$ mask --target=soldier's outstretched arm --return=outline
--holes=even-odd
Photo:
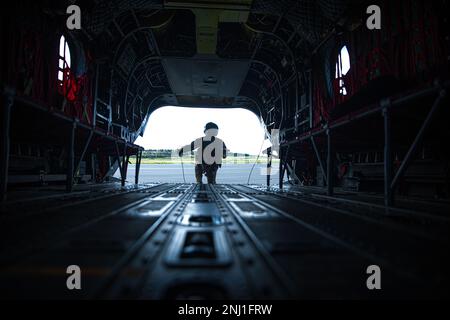
[[[224,159],[227,158],[227,152],[228,150],[224,142],[223,143],[223,157]]]
[[[182,156],[184,152],[190,152],[195,150],[200,147],[196,144],[196,139],[189,144],[184,146],[179,149],[178,148],[178,153],[180,157]]]

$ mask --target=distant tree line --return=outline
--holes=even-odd
[[[155,150],[152,149],[148,150],[144,150],[142,156],[144,158],[170,158],[172,154],[172,150],[170,149],[165,149]]]
[[[144,158],[154,159],[157,158],[170,158],[174,152],[174,150],[168,149],[157,149],[159,150],[154,149],[150,149],[148,150],[144,150],[142,156]],[[228,155],[230,157],[252,157],[253,155],[241,153],[233,153],[229,152]]]

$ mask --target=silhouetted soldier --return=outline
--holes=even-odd
[[[190,145],[187,145],[178,150],[179,156],[181,157],[185,151],[190,151],[197,150],[195,157],[195,175],[197,183],[202,183],[202,177],[205,173],[209,184],[215,184],[217,171],[222,165],[222,159],[226,157],[226,145],[221,139],[217,138],[219,127],[214,123],[210,122],[205,125],[204,132],[205,136],[192,141]]]

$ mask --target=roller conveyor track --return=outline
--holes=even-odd
[[[100,220],[112,214],[118,209],[134,205],[151,194],[156,194],[166,191],[174,186],[166,184],[125,188],[113,187],[104,188],[91,192],[90,197],[61,199],[61,194],[55,197],[44,206],[34,203],[43,199],[24,201],[27,210],[23,211],[18,208],[6,212],[0,218],[0,233],[1,245],[0,265],[4,265],[22,256],[32,254],[55,242],[69,233]]]
[[[161,185],[155,184],[149,184],[145,185],[121,187],[116,185],[98,188],[92,187],[88,190],[82,190],[71,193],[61,192],[54,194],[32,197],[23,199],[21,198],[15,199],[2,203],[0,209],[1,219],[15,219],[28,218],[28,216],[37,215],[50,212],[68,207],[93,201],[101,201],[113,197],[135,192],[148,192],[151,188],[154,191],[161,187]],[[21,215],[15,215],[18,211]]]
[[[450,239],[448,233],[450,229],[447,221],[428,213],[411,212],[406,213],[402,210],[392,209],[387,213],[383,210],[359,204],[340,202],[338,198],[309,196],[289,195],[279,192],[267,191],[258,187],[238,186],[230,188],[234,191],[243,193],[249,199],[257,203],[277,211],[281,214],[298,223],[307,225],[344,246],[369,258],[374,262],[384,261],[386,266],[417,280],[428,283],[434,281],[437,285],[445,275],[448,265],[448,251],[450,244]]]
[[[49,230],[62,229],[59,233],[36,245],[24,234],[24,240],[9,248],[21,253],[10,263],[4,263],[0,273],[1,292],[9,297],[58,298],[103,298],[158,299],[193,298],[224,299],[337,298],[397,298],[443,296],[448,282],[447,269],[448,241],[440,237],[427,236],[434,227],[428,224],[423,228],[399,221],[378,223],[378,211],[364,216],[365,207],[340,205],[334,208],[328,204],[294,195],[271,192],[240,185],[216,185],[166,184],[141,192],[135,192],[110,198],[102,205],[92,202],[70,205],[71,214],[68,210],[55,211],[65,217],[90,214],[88,220],[68,226],[66,219],[43,221],[34,230],[35,234]],[[367,267],[374,264],[381,267],[383,278],[383,290],[375,293],[366,288]],[[82,269],[82,290],[69,291],[66,287],[66,267],[75,264]],[[114,201],[140,194],[118,206]]]
[[[424,212],[399,208],[387,208],[376,204],[337,197],[332,197],[319,194],[305,194],[297,192],[287,191],[281,191],[276,188],[265,188],[257,186],[246,186],[240,185],[236,189],[251,195],[273,195],[277,198],[285,199],[330,210],[345,215],[349,216],[382,226],[429,240],[432,240],[443,243],[448,243],[450,239],[448,233],[450,229],[450,219],[435,213]],[[440,206],[439,210],[444,210]]]

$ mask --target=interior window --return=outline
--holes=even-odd
[[[58,75],[58,79],[59,81],[63,81],[64,75],[63,70],[71,67],[71,56],[69,46],[64,36],[62,35],[60,39],[59,50],[59,56]]]
[[[335,78],[339,80],[339,89],[340,89],[339,93],[344,96],[347,95],[347,91],[343,77],[347,74],[350,69],[350,58],[348,50],[346,46],[343,46],[340,51],[336,64],[336,71]]]

